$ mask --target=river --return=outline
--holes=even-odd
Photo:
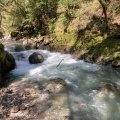
[[[45,119],[45,118],[42,120],[64,120],[62,116],[69,116],[69,120],[120,120],[120,101],[117,100],[120,98],[120,96],[117,97],[113,94],[107,94],[102,92],[98,92],[95,88],[99,86],[100,82],[107,81],[113,82],[119,85],[120,85],[120,76],[119,72],[113,69],[109,66],[104,66],[95,64],[87,63],[81,60],[76,60],[71,57],[71,55],[67,54],[63,54],[56,52],[52,52],[45,50],[29,50],[18,52],[14,52],[14,47],[16,43],[9,41],[4,41],[3,44],[5,45],[5,49],[11,53],[14,57],[16,59],[16,63],[17,65],[15,69],[11,71],[8,75],[9,81],[11,81],[10,85],[11,84],[19,83],[19,85],[22,85],[22,82],[29,81],[35,86],[34,82],[43,82],[41,81],[47,82],[49,79],[54,78],[59,78],[63,79],[67,83],[69,87],[66,93],[59,95],[58,99],[54,99],[54,104],[52,104],[50,109],[49,114],[46,113],[49,117]],[[37,64],[30,64],[28,60],[28,57],[34,52],[38,52],[40,53],[44,56],[45,60],[43,63]],[[20,60],[17,56],[21,53],[25,54],[25,58]],[[57,104],[56,102],[60,103],[61,102],[63,104]],[[57,68],[57,66],[61,61],[61,63]],[[52,97],[51,100],[52,102]]]

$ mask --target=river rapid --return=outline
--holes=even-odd
[[[60,78],[64,80],[68,85],[67,92],[65,91],[64,93],[56,95],[56,98],[52,98],[48,100],[53,102],[49,108],[49,112],[46,112],[46,117],[42,120],[68,120],[66,119],[73,120],[120,120],[120,96],[116,97],[113,93],[107,94],[103,92],[99,92],[95,89],[99,86],[100,82],[108,81],[116,83],[118,85],[120,85],[120,73],[109,66],[103,66],[95,64],[87,63],[81,60],[76,60],[72,58],[70,54],[64,54],[52,52],[45,50],[29,50],[18,52],[14,52],[14,48],[16,44],[12,41],[8,40],[10,41],[4,41],[3,43],[5,47],[5,49],[11,53],[14,57],[16,61],[16,68],[8,74],[7,78],[11,81],[9,84],[18,84],[18,82],[21,87],[23,81],[24,82],[32,84],[33,84],[32,88],[36,88],[41,84],[46,82],[53,78]],[[28,60],[28,57],[34,52],[38,52],[42,54],[45,59],[43,63],[37,64],[30,64]],[[24,59],[19,59],[18,56],[21,53],[25,55]],[[61,62],[59,66],[57,65]],[[37,82],[39,84],[34,84]],[[45,97],[43,96],[38,96],[41,97]]]

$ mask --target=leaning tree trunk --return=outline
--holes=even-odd
[[[106,29],[107,31],[109,27],[108,26],[108,22],[107,9],[107,4],[104,3],[106,3],[105,0],[103,1],[104,0],[99,0],[100,3],[102,7],[104,16],[105,18],[105,23],[106,27],[105,25]]]

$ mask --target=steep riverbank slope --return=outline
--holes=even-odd
[[[71,8],[71,14],[70,18],[65,17],[64,12],[66,11],[59,9],[57,10],[60,14],[54,25],[54,29],[52,34],[55,38],[51,44],[50,43],[51,48],[55,49],[55,50],[67,52],[73,54],[76,58],[80,59],[84,59],[85,61],[98,63],[107,64],[111,64],[115,67],[120,67],[120,23],[119,18],[120,20],[120,14],[111,14],[110,8],[108,11],[108,19],[110,19],[109,24],[109,29],[106,30],[105,25],[104,16],[103,16],[101,7],[98,1],[94,0],[90,2],[87,3],[89,4],[83,3],[80,7],[73,10]],[[114,3],[111,2],[111,8]]]

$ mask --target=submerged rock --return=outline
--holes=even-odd
[[[114,83],[110,82],[101,82],[99,85],[98,89],[97,90],[97,97],[102,100],[108,100],[108,97],[110,99],[119,98],[120,92],[120,86]]]
[[[11,32],[11,38],[17,37],[20,33],[17,31],[13,31],[15,32]]]
[[[53,78],[55,79],[50,79],[48,82],[43,85],[45,89],[51,93],[58,92],[59,92],[65,89],[67,85],[67,84],[63,79],[59,78]]]
[[[25,47],[22,45],[17,45],[16,44],[15,49],[16,52],[25,51]]]
[[[24,60],[26,57],[24,53],[18,53],[16,57],[17,57],[17,60]]]
[[[17,31],[13,31],[12,33],[11,31],[11,38],[15,40],[18,40],[23,38],[24,36],[21,32]]]
[[[33,54],[29,56],[29,60],[30,64],[34,64],[41,63],[44,61],[44,57],[39,53],[38,52],[34,52]]]

